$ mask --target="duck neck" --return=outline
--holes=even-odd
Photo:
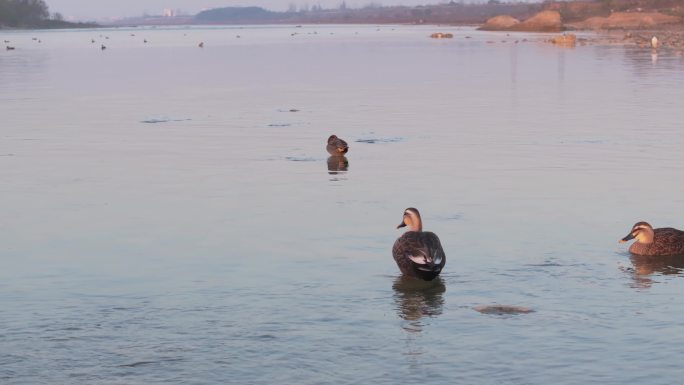
[[[421,222],[420,218],[414,218],[416,217],[412,218],[412,221],[410,226],[408,226],[408,231],[422,232],[422,220]]]

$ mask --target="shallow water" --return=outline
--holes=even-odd
[[[673,384],[681,378],[679,356],[684,345],[683,260],[655,261],[631,257],[618,242],[637,220],[683,228],[681,187],[684,108],[684,58],[680,52],[663,50],[654,58],[649,50],[616,46],[581,46],[568,50],[539,42],[540,36],[483,33],[464,28],[373,26],[240,27],[0,32],[0,40],[11,40],[16,51],[0,51],[0,345],[0,379],[6,384],[147,384],[151,383],[320,384],[395,383],[538,384],[614,383]],[[390,251],[404,207],[419,207],[428,230],[438,233],[448,257],[441,279],[426,285],[400,279]],[[345,161],[328,160],[324,141],[333,132],[351,144]],[[475,307],[499,304],[534,310],[526,314],[479,313]],[[454,39],[436,40],[426,37],[437,30],[455,33]]]

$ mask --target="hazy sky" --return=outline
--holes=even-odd
[[[113,17],[139,16],[146,12],[152,15],[161,14],[164,8],[179,9],[192,14],[199,12],[203,9],[227,6],[247,6],[254,5],[277,11],[285,10],[292,3],[298,6],[305,4],[311,5],[318,4],[326,8],[334,7],[340,4],[342,0],[46,0],[51,12],[61,12],[65,17],[83,20],[103,19]],[[355,7],[363,6],[372,3],[378,3],[384,5],[391,5],[400,4],[404,5],[433,4],[445,2],[449,0],[346,0],[347,5]],[[485,0],[464,0],[465,3],[487,1]]]

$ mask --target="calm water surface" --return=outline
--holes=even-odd
[[[648,50],[616,46],[586,46],[564,49],[539,42],[540,36],[484,33],[462,28],[367,26],[243,27],[0,32],[17,50],[0,52],[0,379],[3,384],[360,384],[364,383],[487,384],[671,384],[681,381],[684,346],[684,261],[631,258],[618,241],[637,220],[684,229],[682,182],[684,163],[684,58],[681,52],[663,50],[656,57]],[[400,279],[390,251],[404,207],[419,207],[427,229],[439,234],[448,257],[440,281],[421,286]],[[324,142],[332,132],[351,143],[346,163],[328,159]],[[481,314],[473,307],[496,304],[529,307],[533,313],[513,315]],[[453,40],[435,40],[426,37],[437,30],[456,34]]]

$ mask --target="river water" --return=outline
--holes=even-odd
[[[681,381],[681,355],[684,350],[684,259],[655,260],[631,257],[618,241],[641,219],[657,227],[684,227],[682,185],[684,134],[684,56],[678,51],[597,45],[562,48],[541,42],[545,35],[488,33],[452,26],[343,26],[176,27],[57,31],[0,31],[16,50],[0,52],[0,379],[3,384],[386,384],[409,383],[438,384],[671,384]],[[412,206],[421,210],[425,229],[438,233],[448,258],[441,279],[427,285],[402,280],[390,252],[404,208]],[[325,140],[334,133],[351,145],[346,160],[328,159]],[[523,315],[475,311],[489,305],[520,306],[534,311]],[[428,39],[436,31],[455,33],[454,39]]]

